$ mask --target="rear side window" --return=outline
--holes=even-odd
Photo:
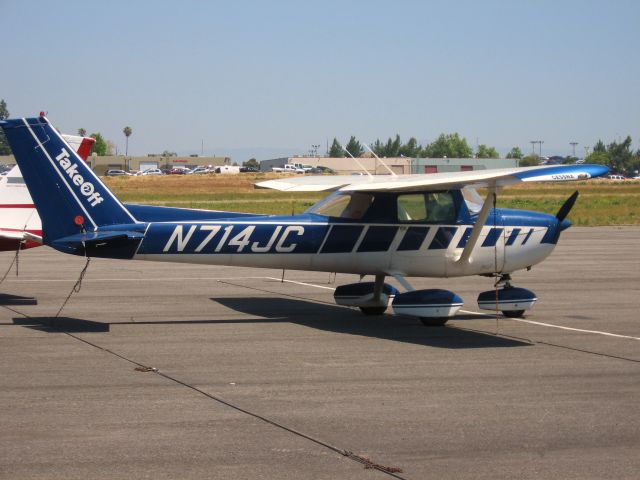
[[[369,209],[373,201],[373,195],[366,193],[362,193],[358,192],[347,194],[339,192],[333,194],[319,202],[308,210],[308,213],[313,213],[331,217],[355,220],[361,220]]]
[[[398,196],[397,203],[398,221],[402,222],[425,223],[454,223],[456,219],[455,203],[451,192],[429,192],[427,193],[404,194]]]

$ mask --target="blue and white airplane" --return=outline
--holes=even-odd
[[[335,292],[336,303],[360,308],[366,314],[381,314],[391,305],[395,313],[419,317],[426,326],[443,325],[464,303],[456,293],[440,289],[414,290],[405,277],[450,277],[481,275],[497,278],[496,289],[479,294],[478,307],[520,317],[537,301],[534,292],[511,285],[511,273],[541,263],[553,250],[562,231],[571,225],[566,218],[577,197],[577,192],[566,201],[556,216],[536,212],[494,208],[498,188],[519,182],[583,180],[604,175],[609,169],[600,165],[547,166],[419,175],[297,177],[260,182],[257,186],[288,191],[330,191],[334,192],[301,215],[279,216],[121,204],[43,115],[35,118],[9,119],[1,123],[42,221],[43,243],[60,251],[80,256],[335,272],[374,276],[375,281],[339,286]],[[405,291],[401,292],[384,281],[386,277],[395,278]],[[484,187],[488,192],[484,201],[473,188]]]

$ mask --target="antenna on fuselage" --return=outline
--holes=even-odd
[[[390,173],[393,177],[397,177],[397,174],[379,158],[371,148],[365,143],[364,145],[374,156]]]

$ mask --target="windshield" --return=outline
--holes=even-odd
[[[481,210],[484,203],[483,199],[477,192],[474,188],[468,186],[461,189],[462,194],[468,209],[471,214],[478,214]]]
[[[368,193],[336,192],[317,203],[307,210],[307,213],[322,215],[330,217],[359,220],[363,218],[373,201],[373,195]]]

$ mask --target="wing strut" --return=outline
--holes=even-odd
[[[479,214],[470,236],[459,259],[458,258],[457,263],[464,263],[468,262],[472,251],[476,245],[483,227],[488,217],[490,211],[495,205],[497,190],[495,183],[493,183],[488,187],[488,191],[482,208]]]
[[[407,292],[414,291],[415,289],[401,274],[397,273],[390,273],[390,275],[394,278],[405,288]]]

